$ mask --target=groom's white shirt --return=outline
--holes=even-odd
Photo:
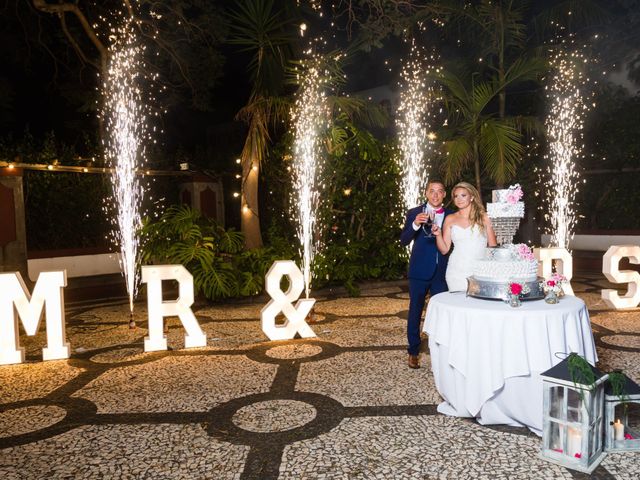
[[[442,226],[445,214],[443,213],[436,213],[434,217],[434,219],[439,228],[442,228]],[[437,207],[433,207],[431,204],[427,203],[427,213],[431,213],[441,208],[443,208],[443,206]],[[416,231],[422,227],[422,225],[417,225],[413,222],[412,224],[414,231]]]

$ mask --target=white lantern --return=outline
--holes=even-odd
[[[583,379],[571,377],[568,363],[578,355],[572,353],[568,358],[541,374],[543,381],[543,429],[541,457],[547,460],[565,467],[590,474],[598,465],[605,455],[603,451],[603,428],[604,384],[608,377],[593,366],[588,365],[595,378],[594,383],[580,383]]]
[[[605,388],[605,451],[609,452],[632,451],[640,451],[640,429],[637,424],[640,411],[640,386],[621,373],[623,380],[622,395],[617,395],[611,383],[615,374],[611,374]]]

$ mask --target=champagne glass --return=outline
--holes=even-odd
[[[432,231],[433,224],[435,216],[434,212],[429,212],[427,206],[425,205],[423,212],[427,214],[428,217],[426,222],[422,225],[422,228],[427,238],[431,238],[435,236],[434,235]]]

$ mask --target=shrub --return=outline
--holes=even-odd
[[[169,207],[158,221],[145,220],[142,230],[143,245],[142,250],[142,263],[164,263],[184,265],[194,277],[194,286],[197,293],[201,293],[208,299],[215,300],[230,297],[253,295],[262,292],[266,271],[278,257],[271,248],[266,248],[243,251],[244,239],[242,233],[232,230],[226,230],[214,221],[202,216],[200,212],[184,205]]]

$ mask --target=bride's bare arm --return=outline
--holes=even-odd
[[[449,218],[445,218],[441,229],[436,227],[432,230],[436,238],[436,245],[441,254],[446,255],[449,251],[451,247],[451,238],[450,234],[451,228],[451,222]]]
[[[484,218],[484,223],[485,229],[487,236],[487,244],[489,247],[493,247],[497,246],[497,243],[495,234],[494,230],[492,226],[491,219],[487,216],[489,215],[485,215]]]

